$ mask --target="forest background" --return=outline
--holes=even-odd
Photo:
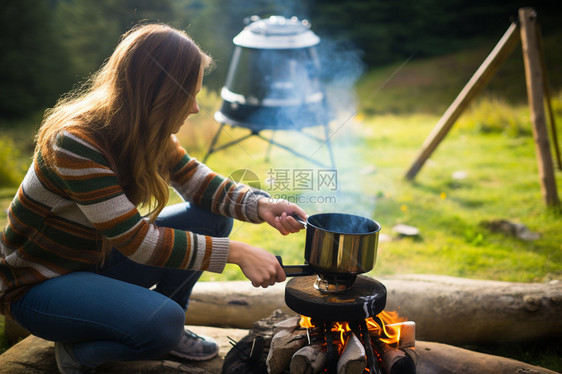
[[[218,91],[223,84],[233,48],[232,39],[244,26],[244,18],[256,14],[263,17],[275,14],[309,19],[315,32],[325,39],[338,44],[339,48],[356,51],[360,56],[366,71],[403,61],[413,55],[418,59],[442,55],[499,39],[522,6],[528,6],[536,9],[543,32],[550,34],[560,33],[562,24],[559,20],[562,13],[556,1],[544,0],[503,0],[499,1],[477,0],[403,0],[398,2],[379,0],[364,1],[312,0],[297,1],[261,0],[246,1],[242,0],[104,0],[92,1],[70,0],[4,0],[0,5],[0,121],[26,117],[53,105],[60,95],[84,80],[103,63],[116,45],[121,34],[138,22],[163,22],[185,30],[218,62],[217,67],[205,80],[206,88]],[[555,82],[562,73],[558,50],[549,51],[549,72]],[[511,99],[522,100],[520,91]]]

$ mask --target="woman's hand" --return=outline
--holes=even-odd
[[[230,248],[227,262],[238,265],[246,277],[251,281],[253,286],[266,288],[278,282],[283,282],[286,278],[285,273],[276,257],[264,249],[258,248],[242,242],[236,241],[230,241]]]
[[[286,235],[290,233],[294,233],[299,231],[305,227],[291,216],[295,214],[306,221],[307,215],[304,210],[297,205],[281,199],[277,200],[269,198],[261,198],[258,202],[258,213],[261,218],[273,227],[277,229],[282,235]]]

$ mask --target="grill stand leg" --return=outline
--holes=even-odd
[[[276,130],[273,130],[269,141],[268,142],[268,147],[267,145],[265,160],[268,161],[269,161],[272,148],[273,148],[274,142],[274,137],[276,133]]]
[[[253,136],[256,136],[269,143],[266,152],[266,160],[268,160],[273,146],[276,146],[285,150],[300,158],[304,159],[312,163],[321,167],[330,167],[335,170],[335,161],[330,141],[329,126],[324,124],[324,139],[312,135],[300,130],[294,130],[303,135],[309,137],[321,143],[321,144],[317,150],[319,150],[326,145],[328,151],[330,162],[330,166],[313,158],[314,154],[310,156],[300,153],[286,145],[280,143],[274,140],[274,135],[277,130],[273,130],[273,135],[269,138],[261,134],[259,130],[250,130],[250,134],[246,135],[222,145],[216,146],[219,136],[224,129],[225,123],[221,123],[219,129],[212,139],[209,149],[203,159],[203,163],[206,163],[211,154],[240,143],[241,142]]]
[[[328,360],[327,358],[326,372],[329,374],[337,374],[337,352],[334,352],[333,338],[331,330],[331,323],[329,322],[322,323],[322,327],[325,337],[327,345],[327,354]]]

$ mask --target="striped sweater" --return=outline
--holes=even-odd
[[[91,269],[101,261],[100,235],[105,236],[113,246],[134,261],[148,265],[219,272],[223,270],[228,256],[229,239],[212,237],[156,226],[141,215],[134,204],[128,199],[119,183],[118,175],[106,149],[94,137],[72,130],[58,136],[55,143],[55,161],[53,167],[46,169],[39,153],[35,158],[8,211],[8,223],[0,239],[0,312],[9,316],[9,304],[38,282],[74,271]],[[262,222],[257,213],[257,197],[268,195],[224,178],[189,156],[173,136],[175,152],[172,158],[170,185],[186,200],[219,214],[250,222]]]

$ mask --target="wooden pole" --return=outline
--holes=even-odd
[[[472,77],[451,105],[446,111],[423,144],[421,152],[406,174],[406,178],[412,180],[448,132],[464,110],[475,96],[484,89],[487,84],[492,78],[498,69],[511,53],[519,41],[519,36],[517,32],[518,26],[514,21],[499,42]]]
[[[541,66],[536,23],[536,12],[531,8],[521,8],[519,11],[519,19],[521,26],[521,35],[528,99],[538,164],[539,177],[541,182],[541,190],[544,202],[547,206],[556,207],[560,204],[557,193],[547,128],[546,124],[544,107],[543,82],[543,74]]]
[[[544,50],[543,46],[542,35],[539,25],[537,25],[537,32],[539,53],[540,55],[541,66],[543,73],[543,86],[544,91],[545,99],[551,131],[552,140],[558,169],[562,171],[562,162],[561,153],[558,144],[558,138],[555,118],[551,102],[551,92],[549,82],[544,54]]]

